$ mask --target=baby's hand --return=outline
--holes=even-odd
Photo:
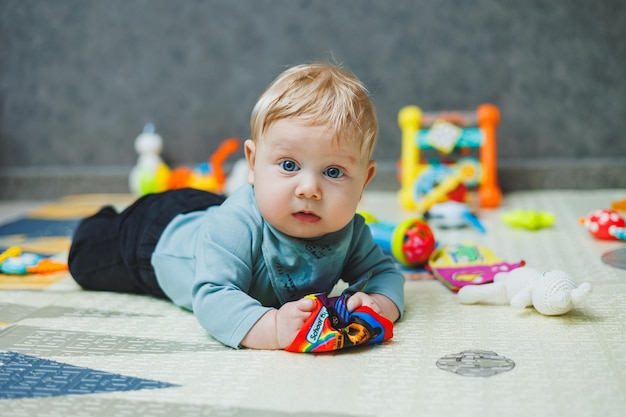
[[[283,349],[290,345],[295,338],[309,316],[316,306],[316,302],[312,299],[308,298],[304,298],[297,301],[287,303],[280,307],[276,315],[276,335],[279,347]]]
[[[356,292],[348,298],[347,303],[348,310],[351,312],[363,306],[369,307],[377,313],[380,314],[382,313],[381,308],[377,303],[375,299],[371,295],[361,292]]]
[[[348,310],[351,312],[360,307],[365,306],[369,307],[377,313],[380,314],[393,322],[399,318],[399,311],[393,302],[387,297],[383,295],[375,293],[371,294],[367,294],[362,292],[357,292],[348,298],[347,303]]]

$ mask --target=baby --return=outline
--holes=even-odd
[[[251,138],[245,142],[245,154],[249,168],[248,182],[227,198],[199,190],[185,189],[144,196],[119,214],[111,207],[106,207],[80,224],[75,233],[69,257],[70,272],[76,281],[86,289],[139,293],[168,298],[177,305],[193,311],[204,328],[221,343],[236,348],[283,349],[291,343],[316,305],[307,294],[331,292],[340,279],[349,284],[347,306],[350,311],[365,305],[392,321],[399,319],[404,309],[404,278],[393,262],[374,242],[363,218],[355,213],[364,190],[375,174],[377,168],[372,156],[378,132],[376,112],[365,87],[352,73],[329,63],[313,63],[293,67],[280,74],[257,101],[251,116]]]

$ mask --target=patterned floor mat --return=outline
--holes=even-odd
[[[85,194],[65,197],[57,201],[43,205],[22,217],[0,225],[0,253],[11,247],[19,247],[23,252],[34,253],[55,259],[64,262],[70,245],[71,235],[81,219],[94,213],[102,206],[109,204],[119,208],[127,205],[133,200],[132,196],[125,194]],[[46,288],[69,276],[66,271],[53,273],[17,275],[0,273],[0,289],[39,289]]]
[[[434,231],[441,244],[474,241],[493,249],[504,260],[522,259],[537,269],[559,268],[569,272],[578,280],[594,284],[592,296],[564,316],[546,317],[529,308],[521,311],[505,305],[460,305],[455,294],[437,280],[407,281],[405,288],[406,311],[389,342],[356,350],[319,355],[227,348],[210,337],[192,314],[160,299],[134,295],[84,291],[74,284],[59,291],[49,287],[32,290],[0,291],[0,413],[1,417],[146,415],[155,416],[329,416],[333,417],[364,416],[400,417],[417,415],[482,417],[503,416],[588,416],[621,417],[626,407],[626,272],[601,262],[602,254],[626,244],[594,240],[577,222],[580,217],[625,195],[626,189],[586,192],[522,192],[506,195],[501,208],[479,213],[487,234],[468,229]],[[493,352],[515,363],[507,371],[491,376],[467,376],[441,369],[441,361],[468,352]],[[552,228],[532,231],[508,227],[499,220],[504,211],[525,208],[552,211],[558,219]],[[400,222],[412,214],[398,209],[394,193],[366,193],[362,207],[385,220]],[[463,355],[465,368],[474,365]]]

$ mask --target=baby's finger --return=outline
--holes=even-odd
[[[310,313],[311,312],[315,309],[316,305],[316,303],[313,299],[309,298],[303,298],[297,302],[297,305],[298,309],[304,312]]]
[[[379,314],[381,311],[380,307],[372,297],[364,293],[356,293],[347,300],[347,306],[349,311],[353,311],[363,306],[367,306]]]
[[[347,299],[347,301],[346,305],[349,311],[351,312],[365,304],[362,302],[364,301],[361,293],[355,293]]]

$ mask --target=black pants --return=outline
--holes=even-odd
[[[119,214],[110,206],[104,207],[96,214],[83,220],[75,231],[70,249],[68,262],[70,272],[77,283],[84,288],[92,290],[147,294],[159,297],[166,297],[157,282],[151,263],[151,256],[160,236],[167,225],[176,215],[205,209],[211,206],[221,204],[224,200],[223,196],[195,189],[179,189],[143,196]]]

